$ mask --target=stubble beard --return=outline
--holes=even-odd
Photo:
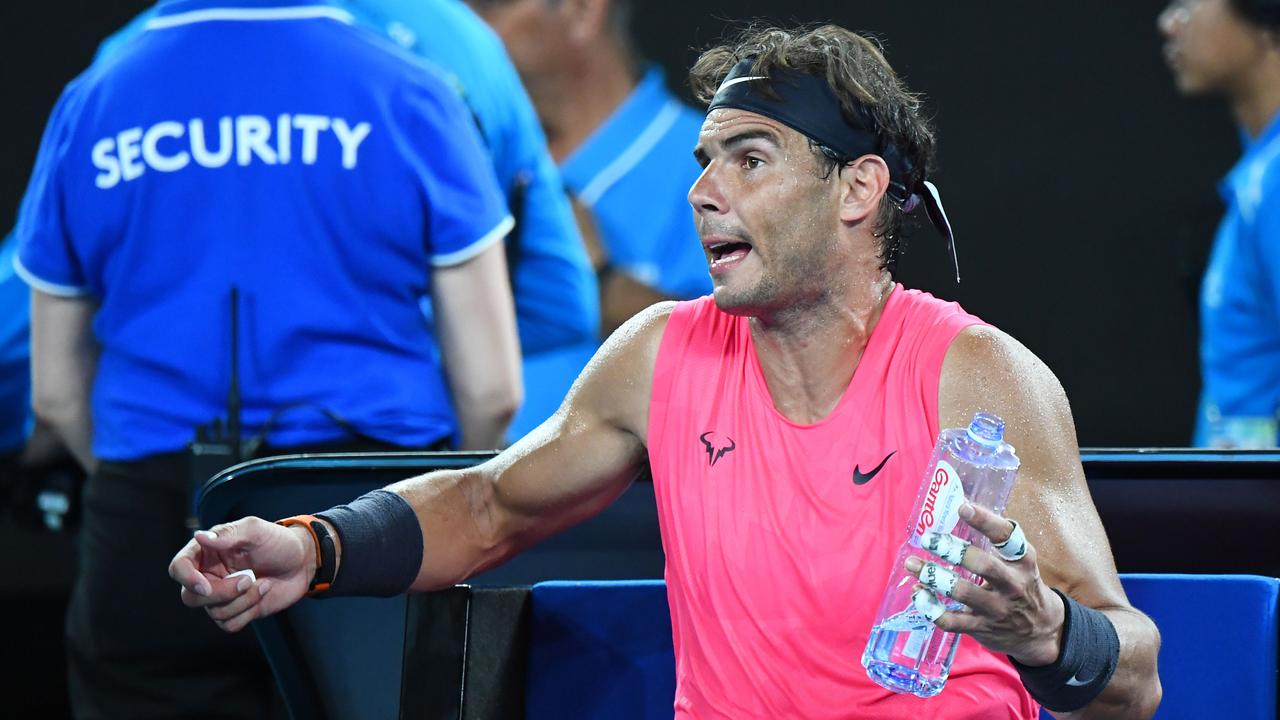
[[[774,268],[764,268],[758,280],[749,287],[733,290],[727,285],[717,288],[714,295],[715,302],[722,311],[732,315],[744,315],[768,320],[781,320],[790,316],[807,313],[830,297],[837,279],[831,277],[830,252],[831,242],[827,241],[807,248],[792,255],[779,265],[780,258],[775,256]]]

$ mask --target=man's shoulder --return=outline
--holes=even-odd
[[[1026,408],[1038,407],[1044,409],[1065,400],[1065,393],[1059,380],[1045,362],[1013,336],[991,325],[975,324],[964,328],[957,333],[947,349],[941,372],[940,400],[967,398],[974,402],[999,402]]]
[[[904,334],[914,335],[927,339],[937,339],[940,334],[945,335],[944,341],[948,341],[958,333],[970,326],[987,324],[980,317],[967,311],[958,301],[939,298],[928,292],[899,286],[891,295],[884,314],[893,323],[899,326]]]
[[[602,345],[602,350],[615,346],[628,351],[639,349],[643,345],[659,342],[673,316],[684,307],[695,301],[677,301],[669,300],[656,303],[639,312],[612,333]]]
[[[642,438],[646,437],[647,417],[659,352],[668,323],[677,303],[673,301],[664,301],[651,306],[635,315],[608,337],[587,365],[570,391],[568,404],[577,411],[586,411]]]
[[[607,371],[611,374],[651,373],[657,359],[658,351],[669,324],[681,303],[676,301],[663,301],[654,304],[636,314],[611,334],[603,343],[588,367]]]

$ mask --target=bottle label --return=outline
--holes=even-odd
[[[959,509],[964,500],[963,485],[955,468],[945,460],[940,459],[931,476],[919,517],[915,527],[915,539],[918,543],[922,535],[927,532],[949,534],[959,521]]]
[[[926,641],[931,635],[931,627],[924,629],[915,629],[910,632],[908,638],[903,647],[902,652],[907,658],[918,659]]]

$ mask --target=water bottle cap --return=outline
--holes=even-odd
[[[1002,443],[1005,426],[1004,421],[995,415],[983,412],[977,412],[970,424],[967,433],[972,440],[987,447],[997,447]]]

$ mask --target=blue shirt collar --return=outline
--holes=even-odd
[[[649,64],[636,87],[611,116],[562,162],[561,169],[564,180],[571,192],[578,193],[605,169],[645,131],[670,102],[679,102],[667,89],[663,70],[655,64]]]
[[[1241,142],[1244,148],[1242,156],[1226,175],[1219,186],[1220,192],[1230,201],[1229,194],[1242,183],[1246,182],[1251,167],[1254,163],[1275,152],[1270,146],[1280,142],[1280,113],[1277,113],[1257,137],[1251,138],[1243,128],[1240,129]]]
[[[1280,137],[1280,112],[1277,112],[1271,119],[1268,124],[1262,131],[1258,137],[1251,140],[1245,134],[1245,140],[1246,152],[1250,152],[1260,146],[1268,144],[1272,141]]]
[[[289,8],[316,6],[335,7],[336,3],[329,0],[161,0],[156,7],[156,15],[161,17],[190,12],[220,8],[240,9]]]
[[[1220,182],[1218,186],[1220,195],[1228,207],[1246,223],[1252,223],[1265,198],[1273,194],[1280,181],[1280,135],[1280,114],[1279,112],[1256,138],[1249,138],[1246,132],[1241,132],[1244,151],[1240,159]]]

